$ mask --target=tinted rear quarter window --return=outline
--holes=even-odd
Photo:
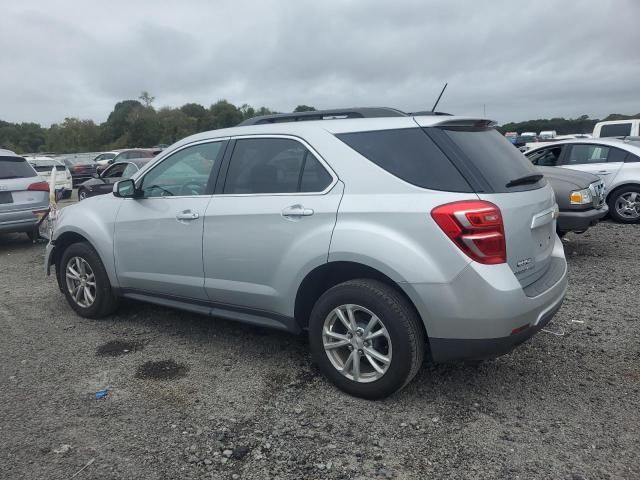
[[[34,170],[26,160],[20,157],[0,156],[0,180],[4,179],[27,178],[37,176]]]
[[[497,193],[540,188],[544,181],[510,188],[505,187],[510,182],[520,178],[539,173],[521,152],[520,152],[498,132],[494,129],[446,128],[441,128],[467,161],[474,167],[490,186],[493,192]]]
[[[627,136],[631,135],[631,122],[626,123],[615,124],[605,125],[602,126],[600,132],[600,137],[610,137]]]
[[[339,134],[337,137],[360,154],[391,174],[409,183],[423,188],[435,190],[461,192],[472,192],[471,188],[464,178],[439,147],[419,128],[402,129]],[[513,149],[512,144],[507,144]]]

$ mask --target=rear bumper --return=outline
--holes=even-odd
[[[543,328],[560,308],[567,289],[567,266],[560,239],[556,238],[552,258],[552,263],[547,273],[533,284],[524,290],[507,264],[495,265],[481,265],[473,262],[449,284],[403,284],[402,287],[415,304],[426,328],[433,360],[437,362],[490,358],[505,354]]]
[[[561,210],[560,215],[557,221],[557,230],[564,233],[567,232],[582,232],[595,225],[608,213],[608,206],[605,204],[601,209],[592,209],[584,211],[579,211]]]
[[[45,204],[35,205],[25,210],[16,210],[8,212],[0,213],[0,233],[7,233],[26,232],[33,231],[37,226],[40,219],[32,212],[35,210],[47,210],[49,207],[48,202]]]

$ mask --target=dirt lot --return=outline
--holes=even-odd
[[[72,478],[84,479],[143,478],[297,479],[302,478],[490,478],[553,479],[640,478],[640,227],[604,223],[584,235],[570,235],[565,245],[570,265],[570,288],[566,302],[547,331],[540,334],[508,356],[478,365],[431,366],[428,362],[406,390],[382,402],[369,402],[346,396],[327,383],[312,366],[304,338],[136,303],[124,304],[117,315],[96,322],[77,317],[68,306],[52,279],[42,275],[44,244],[31,245],[22,234],[0,237],[0,478]],[[96,400],[96,391],[109,389],[106,399]]]

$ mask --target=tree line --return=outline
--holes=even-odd
[[[256,116],[276,113],[266,107],[255,108],[246,104],[238,106],[221,99],[207,108],[196,103],[188,103],[177,108],[165,107],[156,109],[153,104],[155,99],[147,92],[142,92],[137,100],[125,100],[117,103],[105,122],[98,124],[91,120],[68,118],[47,128],[35,123],[11,123],[0,120],[0,147],[20,153],[52,152],[59,153],[70,153],[99,151],[130,147],[149,147],[159,144],[171,144],[180,139],[198,132],[234,126],[247,119]],[[501,132],[514,131],[520,132],[529,131],[556,130],[558,134],[579,133],[590,133],[598,119],[590,119],[586,114],[574,119],[557,118],[532,120],[515,123],[507,123],[498,128]],[[603,120],[613,120],[640,117],[640,113],[634,116],[611,114]],[[313,106],[299,105],[293,112],[316,110]]]

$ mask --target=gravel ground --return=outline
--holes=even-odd
[[[0,478],[73,478],[85,479],[142,478],[298,479],[303,478],[490,478],[553,479],[640,478],[640,256],[639,227],[603,223],[583,235],[569,235],[565,244],[570,266],[570,286],[566,302],[549,327],[508,356],[476,365],[425,366],[406,390],[384,401],[372,402],[349,397],[331,386],[312,366],[305,338],[137,303],[125,303],[116,315],[95,322],[74,315],[52,279],[42,275],[44,244],[31,245],[22,234],[0,237]],[[96,400],[96,391],[109,389],[105,399]]]

